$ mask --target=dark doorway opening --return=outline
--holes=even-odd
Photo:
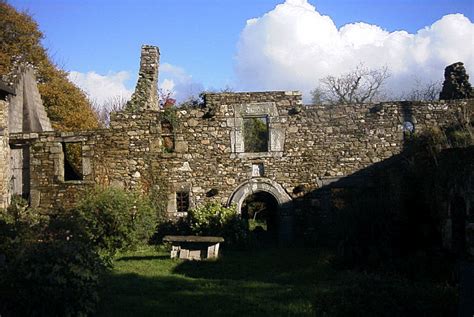
[[[276,244],[278,239],[278,210],[279,206],[278,202],[274,197],[274,196],[266,192],[256,192],[245,199],[242,205],[241,210],[242,217],[248,221],[250,234],[258,245]]]
[[[451,210],[452,232],[452,248],[455,253],[462,256],[466,253],[466,204],[464,199],[460,196],[456,196],[451,202]]]
[[[10,185],[11,189],[13,195],[17,195],[27,200],[29,199],[30,193],[30,150],[28,145],[18,144],[20,145],[11,145],[10,149],[12,169],[12,176],[10,181]]]

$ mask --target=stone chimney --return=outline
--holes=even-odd
[[[469,76],[467,73],[463,63],[462,62],[458,62],[445,67],[443,86],[439,98],[443,100],[464,99],[473,98],[474,96],[473,90],[469,81]]]
[[[131,99],[127,104],[126,109],[130,111],[153,110],[159,110],[158,85],[158,77],[159,57],[160,55],[158,47],[149,45],[143,45],[141,49],[141,54],[140,67],[137,85]]]

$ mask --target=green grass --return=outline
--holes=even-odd
[[[274,249],[240,252],[227,252],[217,261],[194,262],[168,259],[169,254],[164,251],[158,252],[151,248],[144,248],[135,252],[124,254],[116,259],[113,271],[104,279],[98,316],[314,316],[450,316],[456,313],[456,289],[441,281],[409,279],[396,274],[368,273],[351,270],[336,269],[331,254],[307,249]]]

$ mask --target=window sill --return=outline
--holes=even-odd
[[[95,184],[95,182],[94,181],[86,180],[65,180],[64,179],[63,184],[70,185],[86,185]]]
[[[279,158],[283,156],[283,152],[258,152],[254,153],[232,153],[230,157],[230,158],[235,159],[233,158],[249,159],[266,158],[270,157]]]

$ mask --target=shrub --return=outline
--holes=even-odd
[[[225,207],[216,201],[212,201],[189,211],[188,216],[189,225],[192,233],[198,235],[204,235],[223,236],[227,245],[238,245],[243,243],[247,240],[248,226],[246,221],[240,217],[236,210],[235,206]]]
[[[80,241],[52,240],[51,241],[24,245],[17,249],[18,253],[13,258],[9,259],[9,264],[2,273],[2,288],[6,293],[1,295],[7,310],[13,311],[15,315],[63,316],[80,315],[86,315],[93,312],[98,302],[98,288],[100,273],[104,269],[104,265],[97,253],[88,245]]]
[[[156,212],[152,209],[148,200],[138,195],[137,193],[127,192],[121,189],[112,187],[108,188],[96,188],[85,195],[76,208],[77,215],[81,218],[89,238],[104,256],[113,256],[117,251],[135,247],[138,244],[148,242],[155,229],[157,222]]]
[[[48,220],[48,217],[41,215],[35,210],[27,207],[28,205],[27,201],[18,196],[13,196],[10,206],[4,210],[0,210],[0,255],[8,258],[15,255],[17,252],[16,248],[25,244],[31,243],[37,240],[39,235],[43,232]]]
[[[26,208],[23,201],[15,199],[10,207],[2,213],[0,221],[0,254],[2,258],[0,262],[0,312],[5,316],[16,315],[59,316],[86,315],[92,313],[98,301],[98,285],[100,276],[106,266],[88,239],[81,222],[72,214],[61,211],[50,212],[50,217],[43,216],[31,209]]]
[[[162,220],[157,226],[156,231],[152,239],[152,243],[157,244],[161,244],[163,237],[167,235],[188,235],[192,234],[190,226],[188,221],[184,218],[180,218],[177,220]]]

